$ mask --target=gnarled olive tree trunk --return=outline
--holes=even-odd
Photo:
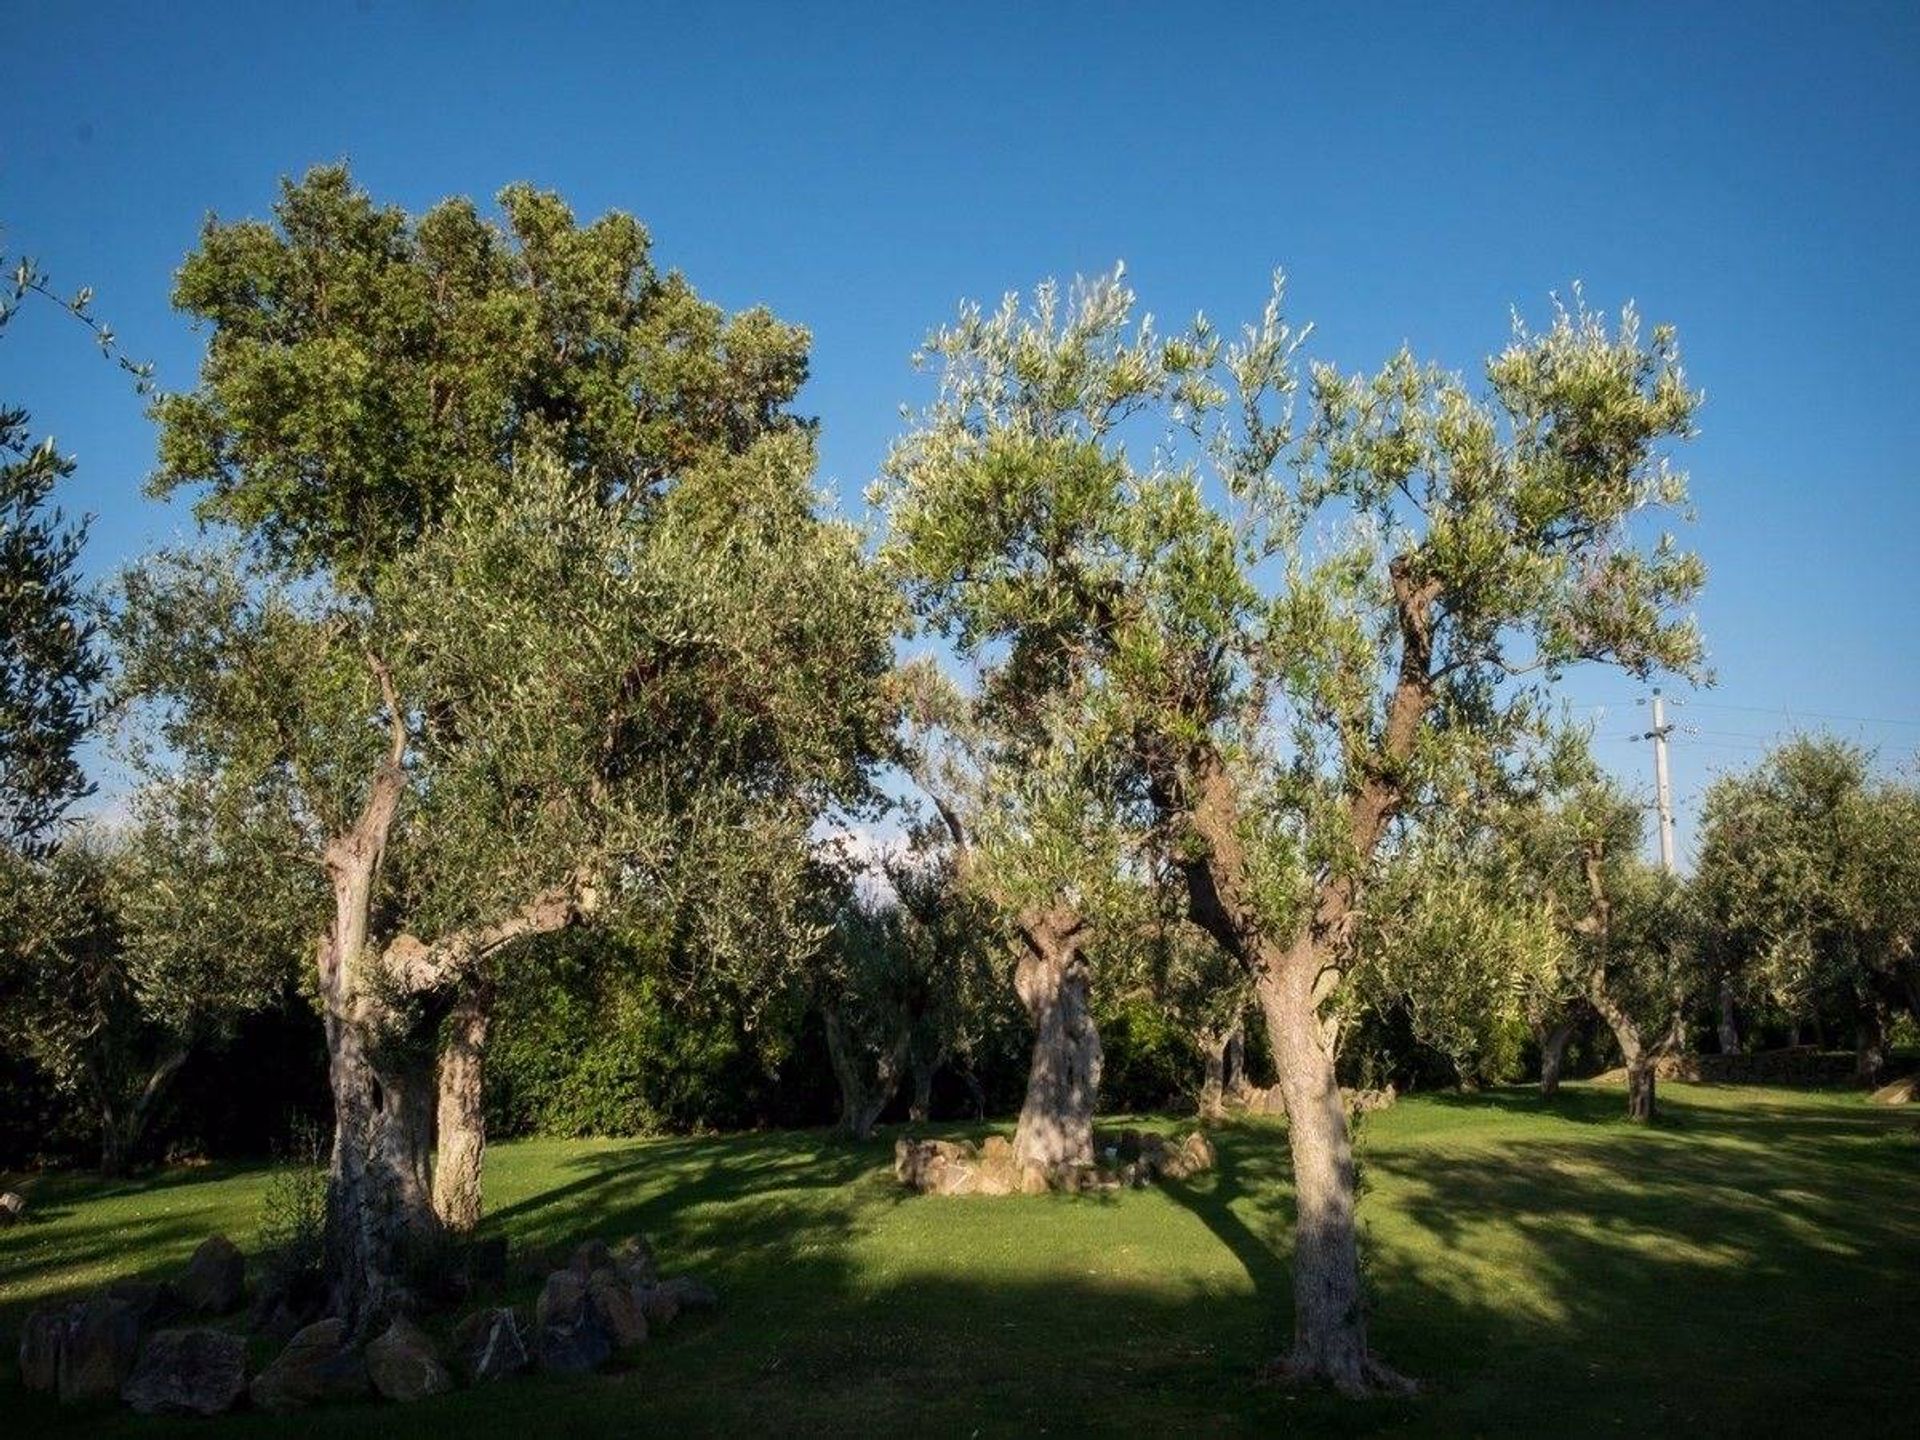
[[[1719,982],[1717,993],[1718,1014],[1717,1025],[1717,1037],[1720,1053],[1729,1055],[1740,1053],[1740,1039],[1737,1022],[1733,983],[1730,976],[1723,976]]]
[[[147,1076],[138,1094],[124,1100],[103,1082],[99,1109],[101,1125],[101,1147],[100,1174],[107,1179],[125,1176],[157,1102],[190,1054],[188,1046],[182,1044],[164,1052]]]
[[[1023,950],[1016,964],[1015,987],[1034,1024],[1034,1039],[1028,1086],[1013,1141],[1016,1163],[1052,1172],[1094,1165],[1093,1122],[1104,1055],[1091,1008],[1091,976],[1083,955],[1086,922],[1068,906],[1058,905],[1046,911],[1022,915],[1019,926]]]
[[[923,1053],[916,1049],[910,1057],[912,1085],[908,1116],[912,1123],[924,1123],[930,1118],[931,1098],[933,1081],[943,1061],[943,1057]]]
[[[376,871],[405,785],[398,735],[394,752],[376,777],[365,808],[353,827],[330,842],[324,858],[334,897],[334,917],[318,953],[319,987],[323,1005],[335,1123],[328,1187],[327,1266],[331,1309],[355,1334],[376,1323],[398,1286],[409,1247],[440,1232],[430,1195],[433,1100],[431,1046],[421,1046],[408,1018],[397,1010],[387,988],[376,982],[369,930]]]
[[[480,981],[469,988],[454,1005],[446,1021],[438,1065],[438,1096],[432,1202],[442,1224],[452,1233],[467,1234],[476,1228],[482,1216],[482,1168],[486,1142],[484,1103],[484,1066],[493,1000],[492,986]]]
[[[1199,1102],[1199,1114],[1209,1118],[1219,1118],[1225,1115],[1229,1104],[1244,1099],[1248,1086],[1245,1073],[1244,1046],[1244,1027],[1237,1024],[1226,1029],[1202,1031],[1198,1037],[1204,1064],[1204,1077]]]
[[[1575,1028],[1571,1019],[1563,1019],[1549,1027],[1544,1027],[1536,1031],[1541,1057],[1540,1092],[1543,1098],[1551,1099],[1556,1096],[1563,1075],[1565,1056]]]
[[[873,1082],[869,1084],[861,1065],[857,1047],[839,1005],[827,1001],[822,1007],[829,1058],[842,1096],[838,1127],[855,1139],[870,1139],[878,1120],[898,1089],[906,1064],[911,1038],[910,1029],[903,1024],[876,1062]]]
[[[1156,806],[1187,821],[1202,853],[1183,862],[1191,917],[1251,969],[1286,1111],[1296,1202],[1293,1263],[1294,1333],[1292,1349],[1272,1368],[1290,1380],[1324,1382],[1349,1395],[1410,1392],[1413,1384],[1374,1357],[1369,1347],[1356,1226],[1356,1180],[1347,1118],[1335,1075],[1336,1026],[1324,1022],[1319,1010],[1338,984],[1360,885],[1353,873],[1329,874],[1318,883],[1308,922],[1296,935],[1276,939],[1263,932],[1240,826],[1238,794],[1218,752],[1202,746],[1176,775],[1163,769],[1152,778]],[[1395,798],[1382,784],[1372,783],[1349,797],[1351,839],[1358,854],[1371,855],[1391,815]],[[1398,705],[1396,733],[1411,732],[1413,701]]]

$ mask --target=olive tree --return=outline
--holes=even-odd
[[[358,1328],[380,1313],[411,1245],[440,1231],[432,1176],[435,1120],[463,1128],[439,1210],[457,1226],[478,1217],[478,1077],[489,981],[527,939],[592,920],[637,914],[675,928],[674,953],[746,969],[818,942],[802,911],[807,832],[825,808],[866,803],[869,765],[890,730],[882,689],[894,612],[851,527],[818,515],[811,428],[786,410],[805,373],[806,335],[757,310],[728,317],[651,264],[647,232],[619,213],[581,227],[556,198],[519,186],[502,193],[499,225],[458,199],[416,218],[375,204],[335,168],[284,186],[272,222],[210,223],[179,276],[175,301],[210,329],[198,388],[163,399],[160,491],[196,486],[198,516],[233,536],[234,548],[160,559],[130,576],[121,624],[130,688],[157,716],[168,752],[195,757],[235,788],[273,787],[327,887],[314,953],[336,1115],[329,1189],[331,1305]],[[455,1028],[436,1081],[441,1025]]]
[[[102,1174],[124,1173],[176,1073],[197,1052],[220,1047],[245,1016],[284,1001],[296,980],[303,941],[299,926],[318,888],[310,872],[257,866],[257,853],[280,842],[271,808],[220,795],[201,777],[187,775],[148,785],[130,798],[128,821],[114,828],[86,827],[42,861],[9,856],[0,883],[6,941],[0,948],[0,1029],[10,1048],[32,1060],[98,1124]]]
[[[1064,296],[1052,285],[990,313],[971,306],[927,343],[940,392],[893,454],[883,486],[892,547],[919,607],[965,653],[1005,653],[1028,690],[1070,675],[1125,751],[1179,858],[1193,918],[1250,972],[1287,1104],[1296,1189],[1294,1344],[1282,1372],[1360,1393],[1406,1383],[1369,1352],[1355,1228],[1353,1158],[1323,1014],[1352,962],[1355,924],[1384,839],[1396,818],[1439,802],[1538,726],[1540,687],[1578,660],[1617,663],[1638,674],[1696,663],[1699,641],[1681,611],[1703,578],[1699,563],[1653,525],[1686,494],[1662,447],[1689,432],[1696,404],[1667,328],[1645,336],[1630,308],[1614,326],[1579,305],[1558,308],[1545,331],[1517,330],[1476,384],[1403,352],[1370,376],[1313,366],[1300,418],[1299,335],[1282,321],[1278,291],[1260,319],[1231,343],[1204,320],[1170,335],[1133,316],[1134,300],[1117,273]]]
[[[1012,938],[1013,987],[1034,1029],[1028,1082],[1013,1141],[1016,1163],[1052,1177],[1095,1164],[1093,1125],[1104,1058],[1092,1001],[1092,948],[1113,937],[1129,888],[1121,870],[1138,846],[1113,756],[1071,678],[1035,688],[1021,672],[1028,659],[1018,648],[1002,661],[972,651],[978,684],[968,694],[926,661],[908,668],[908,769],[931,800],[952,845],[955,883]]]
[[[1778,1008],[1794,1021],[1826,1011],[1856,1024],[1860,1074],[1870,1079],[1885,1061],[1887,1017],[1902,1010],[1920,1022],[1920,803],[1920,792],[1909,781],[1874,777],[1869,752],[1835,738],[1807,736],[1787,741],[1750,772],[1717,778],[1703,805],[1701,850],[1694,883],[1708,943],[1745,992]]]

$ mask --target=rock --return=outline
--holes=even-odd
[[[671,1325],[681,1312],[677,1295],[672,1289],[658,1285],[637,1288],[635,1293],[636,1301],[652,1330],[661,1330]]]
[[[24,1197],[16,1191],[0,1192],[0,1229],[23,1221],[27,1210],[27,1203]]]
[[[283,1353],[255,1378],[248,1390],[254,1404],[267,1410],[284,1411],[326,1401],[358,1399],[369,1395],[371,1388],[365,1358],[345,1343],[345,1325],[339,1318],[328,1318],[305,1327],[293,1336]]]
[[[505,1378],[523,1370],[531,1363],[514,1310],[502,1307],[474,1312],[455,1328],[452,1339],[457,1365],[472,1384]]]
[[[327,1296],[324,1281],[316,1272],[304,1272],[291,1276],[268,1276],[261,1285],[247,1317],[247,1330],[283,1345],[298,1331],[323,1317]]]
[[[1870,1102],[1879,1105],[1899,1105],[1920,1101],[1920,1078],[1910,1076],[1890,1083],[1871,1093]]]
[[[633,1235],[620,1242],[612,1251],[613,1263],[621,1275],[634,1285],[653,1285],[659,1278],[656,1259],[650,1243],[644,1235]]]
[[[633,1287],[612,1268],[595,1271],[587,1281],[587,1302],[594,1320],[607,1335],[617,1349],[629,1349],[644,1344],[648,1338],[648,1318],[636,1299]]]
[[[102,1293],[72,1309],[60,1350],[58,1392],[62,1404],[116,1396],[131,1372],[139,1350],[140,1326],[138,1312],[127,1302]]]
[[[988,1137],[982,1144],[980,1150],[980,1159],[990,1163],[1011,1163],[1014,1155],[1013,1145],[1006,1136],[995,1134]]]
[[[542,1369],[553,1373],[580,1373],[596,1369],[611,1356],[614,1342],[597,1319],[587,1297],[587,1280],[575,1269],[556,1271],[548,1277],[536,1306],[534,1352]]]
[[[1343,1087],[1340,1092],[1343,1103],[1349,1114],[1366,1114],[1390,1108],[1397,1102],[1397,1089],[1390,1084],[1382,1089],[1352,1089]]]
[[[22,1328],[19,1350],[19,1364],[22,1382],[27,1390],[52,1394],[58,1387],[59,1365],[69,1319],[68,1307],[40,1307],[29,1315]]]
[[[578,1245],[572,1254],[569,1264],[583,1279],[598,1269],[612,1268],[614,1261],[612,1254],[605,1242],[597,1239],[592,1239]]]
[[[1217,1158],[1215,1149],[1210,1139],[1203,1132],[1195,1131],[1188,1135],[1176,1150],[1164,1160],[1161,1166],[1161,1174],[1170,1179],[1183,1180],[1212,1169]]]
[[[236,1309],[244,1296],[246,1263],[244,1255],[223,1235],[210,1236],[196,1249],[184,1273],[174,1288],[181,1302],[190,1310],[209,1315],[225,1315]]]
[[[431,1339],[410,1320],[401,1315],[395,1318],[385,1332],[367,1346],[365,1360],[368,1375],[374,1388],[386,1399],[402,1402],[412,1402],[451,1390],[454,1384]]]
[[[970,1143],[939,1140],[916,1141],[903,1138],[895,1144],[895,1175],[902,1183],[923,1193],[954,1195],[973,1193],[977,1185],[981,1163],[981,1154]]]
[[[149,1337],[119,1394],[137,1413],[216,1415],[232,1409],[246,1388],[246,1343],[242,1336],[208,1328],[161,1329]]]
[[[1051,1187],[1047,1173],[1044,1167],[1036,1165],[1028,1165],[1021,1168],[1019,1189],[1022,1195],[1040,1195],[1048,1193]]]

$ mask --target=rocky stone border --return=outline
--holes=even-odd
[[[1203,1132],[1195,1131],[1176,1141],[1155,1133],[1129,1129],[1113,1133],[1096,1132],[1095,1145],[1104,1162],[1093,1166],[1065,1167],[1051,1172],[1039,1166],[1019,1166],[1010,1140],[995,1134],[981,1142],[903,1138],[895,1143],[895,1178],[908,1188],[924,1194],[1005,1196],[1014,1194],[1077,1193],[1143,1186],[1162,1179],[1182,1180],[1211,1169],[1217,1160],[1213,1144]]]
[[[211,1416],[248,1404],[279,1414],[335,1401],[372,1398],[411,1403],[466,1385],[488,1384],[533,1369],[562,1374],[588,1373],[641,1344],[688,1312],[717,1307],[715,1291],[692,1276],[661,1277],[649,1241],[638,1235],[611,1247],[598,1239],[576,1246],[560,1267],[543,1264],[544,1282],[530,1319],[510,1306],[483,1306],[458,1321],[444,1345],[401,1308],[363,1344],[336,1318],[305,1318],[285,1294],[257,1297],[249,1328],[272,1335],[294,1323],[278,1356],[248,1380],[246,1336],[234,1329],[177,1323],[193,1316],[216,1318],[236,1314],[246,1299],[246,1258],[225,1236],[213,1236],[198,1248],[179,1278],[163,1282],[118,1281],[84,1302],[38,1308],[25,1321],[18,1351],[24,1387],[57,1395],[63,1404],[118,1398],[139,1413]],[[477,1268],[505,1273],[505,1248],[483,1245]]]

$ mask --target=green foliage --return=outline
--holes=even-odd
[[[1701,848],[1696,881],[1699,909],[1717,965],[1736,978],[1742,993],[1778,1007],[1793,1019],[1836,1009],[1847,1020],[1861,1006],[1905,1007],[1920,1015],[1920,791],[1909,780],[1873,778],[1869,753],[1836,738],[1806,736],[1786,742],[1750,773],[1720,777],[1710,787],[1703,807]]]
[[[271,222],[210,220],[177,279],[174,303],[211,330],[199,388],[156,405],[163,435],[156,491],[206,486],[195,507],[202,519],[235,527],[297,572],[326,572],[350,590],[366,584],[443,516],[460,487],[497,472],[517,450],[551,446],[567,469],[610,498],[639,499],[717,447],[739,454],[763,433],[802,427],[784,411],[806,377],[807,334],[755,309],[729,318],[699,298],[683,278],[654,268],[646,229],[618,211],[582,227],[554,194],[514,185],[498,196],[505,225],[490,223],[468,199],[450,199],[417,219],[374,202],[341,167],[320,167],[282,186]]]
[[[746,1004],[678,1001],[660,973],[659,949],[596,936],[544,942],[505,975],[496,1001],[486,1097],[489,1126],[502,1134],[639,1135],[742,1128],[762,1119],[770,1082],[767,1070],[780,1059],[790,1018],[782,1011],[759,1011],[757,1031],[748,1031]]]

